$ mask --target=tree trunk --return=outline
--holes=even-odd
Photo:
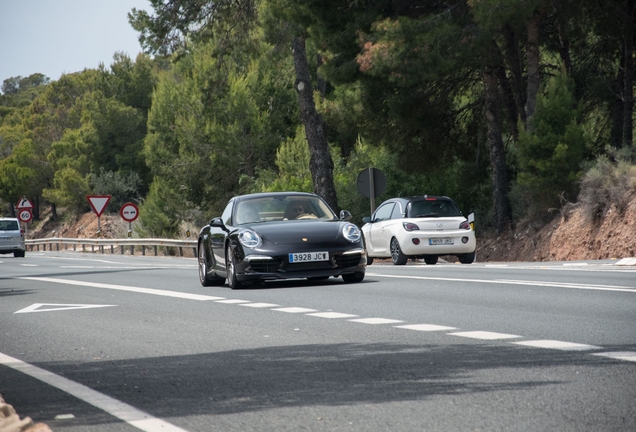
[[[496,71],[490,67],[486,67],[482,74],[485,101],[487,126],[487,134],[490,151],[490,160],[492,168],[494,223],[495,230],[499,233],[504,231],[510,227],[512,220],[512,214],[508,191],[508,178],[505,151],[502,137],[500,100]]]
[[[519,52],[516,34],[512,28],[507,24],[503,29],[505,40],[505,55],[511,75],[511,86],[513,93],[518,114],[520,117],[523,124],[526,125],[525,101],[524,90],[525,86],[523,80],[523,67]]]
[[[40,211],[39,196],[36,196],[33,201],[33,219],[36,220],[40,220]]]
[[[533,128],[532,124],[537,102],[537,97],[539,90],[540,81],[539,72],[539,16],[536,12],[528,23],[527,28],[528,37],[527,44],[527,93],[525,110],[526,114],[526,127],[530,132]]]
[[[624,76],[623,99],[623,138],[622,143],[624,148],[631,148],[633,141],[633,116],[634,94],[633,89],[635,76],[634,67],[634,34],[635,16],[636,0],[627,0],[624,23]]]
[[[615,83],[611,89],[613,94],[615,95],[610,106],[611,129],[610,132],[610,145],[616,149],[620,149],[623,142],[623,120],[624,122],[623,111],[624,107],[623,100],[620,96],[622,94],[624,87],[624,69],[619,67]],[[621,47],[620,53],[621,60],[621,64],[624,64],[624,47]]]
[[[333,176],[334,165],[329,150],[326,127],[322,118],[316,110],[313,95],[309,65],[306,54],[305,41],[303,37],[296,37],[292,43],[292,49],[296,74],[296,81],[294,86],[297,92],[301,120],[304,126],[310,153],[310,169],[315,193],[323,198],[333,210],[337,212],[337,198]]]
[[[57,221],[58,220],[58,216],[56,206],[56,204],[52,203],[51,204],[51,218],[53,221]]]

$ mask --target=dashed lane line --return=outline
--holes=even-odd
[[[482,331],[468,331],[466,332],[462,332],[448,333],[448,335],[457,336],[476,339],[487,340],[496,340],[507,339],[520,338],[523,336],[508,334],[498,333],[494,332]]]
[[[596,353],[592,355],[605,357],[619,360],[636,362],[636,352],[607,352],[603,353]]]
[[[568,351],[576,351],[597,350],[602,349],[602,347],[591,345],[567,342],[562,341],[550,340],[532,340],[528,341],[513,342],[513,343],[519,345],[539,348],[554,349]]]
[[[353,322],[357,322],[359,323],[375,325],[380,324],[385,324],[400,323],[404,321],[399,320],[380,318],[361,318],[359,319],[350,319],[349,321]]]
[[[72,280],[37,277],[20,277],[19,279],[110,289],[203,301],[210,300],[218,303],[235,304],[257,308],[267,308],[271,310],[290,313],[300,313],[310,316],[329,319],[340,319],[349,318],[349,321],[372,325],[400,323],[404,321],[384,318],[357,318],[358,315],[329,311],[325,312],[316,312],[312,309],[297,307],[283,307],[274,309],[278,304],[252,302],[247,300],[233,299],[163,290],[88,282],[84,282]],[[568,350],[600,350],[604,347],[569,342],[549,340],[536,340],[534,341],[519,341],[511,343],[529,347]],[[521,338],[523,336],[484,331],[449,332],[448,335],[487,340],[495,340]],[[416,331],[443,331],[453,330],[457,328],[430,324],[408,324],[393,327]],[[607,353],[606,357],[621,360],[636,361],[636,352],[620,352],[618,353]],[[466,279],[434,278],[426,277],[401,276],[405,278],[454,280],[468,281]],[[491,283],[495,281],[474,280],[478,282]],[[564,284],[554,283],[556,287]]]
[[[0,364],[25,374],[65,392],[84,402],[96,407],[142,431],[151,432],[188,432],[172,424],[152,416],[125,403],[98,392],[88,387],[10,356],[0,353]]]

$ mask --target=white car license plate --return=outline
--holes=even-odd
[[[452,245],[455,243],[454,242],[453,238],[430,238],[429,241],[429,245]]]
[[[310,253],[289,253],[289,263],[307,262],[320,261],[325,261],[329,260],[329,252],[312,252]]]

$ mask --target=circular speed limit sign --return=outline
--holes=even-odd
[[[126,203],[121,207],[120,211],[120,215],[124,220],[128,222],[132,222],[138,218],[139,214],[139,210],[137,206],[133,203]]]
[[[20,209],[18,213],[18,219],[22,222],[26,223],[30,221],[33,217],[31,212],[30,209]]]

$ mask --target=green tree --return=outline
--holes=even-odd
[[[530,207],[530,212],[545,217],[549,214],[545,212],[550,208],[559,208],[561,199],[573,201],[578,194],[578,187],[582,174],[582,163],[589,158],[588,140],[581,122],[581,105],[575,101],[572,92],[572,81],[562,74],[551,79],[545,94],[538,97],[533,131],[522,130],[519,137],[517,156],[520,169],[518,180],[521,195],[525,198],[524,205]]]
[[[141,33],[140,42],[145,49],[163,54],[188,52],[188,41],[200,42],[215,39],[220,60],[225,52],[233,51],[232,45],[240,44],[245,37],[252,34],[251,30],[256,22],[256,2],[252,0],[228,1],[206,1],[190,0],[177,2],[173,1],[150,0],[156,15],[150,16],[144,11],[133,10],[129,15],[129,20],[133,27]],[[333,207],[337,207],[337,199],[333,179],[333,161],[330,155],[324,121],[316,109],[313,97],[312,84],[305,46],[305,34],[300,27],[282,23],[285,27],[292,28],[296,31],[288,42],[292,48],[296,78],[294,88],[297,92],[300,118],[304,125],[311,156],[310,164],[314,185],[314,191],[320,195]]]

